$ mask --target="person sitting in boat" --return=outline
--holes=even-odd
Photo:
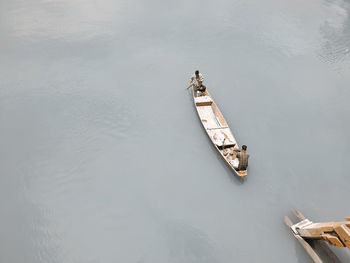
[[[196,70],[194,75],[192,76],[190,80],[190,84],[189,87],[191,87],[192,85],[194,92],[194,96],[197,97],[197,91],[204,92],[205,92],[206,88],[203,84],[203,77],[201,73],[197,70]]]
[[[246,145],[242,145],[242,147],[241,151],[237,152],[236,157],[238,158],[239,162],[238,166],[236,170],[238,171],[242,171],[247,170],[248,164],[248,160],[250,155],[246,152],[247,148],[247,146]]]

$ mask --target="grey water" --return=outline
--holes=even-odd
[[[282,217],[297,208],[313,221],[341,221],[349,215],[350,108],[350,1],[307,0],[265,0],[171,1],[109,0],[1,0],[0,5],[0,262],[12,263],[57,262],[73,263],[122,262],[158,263],[169,262],[272,262],[298,263],[311,261],[284,225]],[[195,69],[202,71],[205,84],[223,113],[240,145],[246,144],[251,155],[248,178],[242,184],[232,173],[215,151],[199,122],[190,94],[186,88]],[[350,254],[346,248],[335,248],[335,253],[345,262],[350,262]]]

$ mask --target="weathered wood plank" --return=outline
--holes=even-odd
[[[336,256],[336,255],[329,247],[329,245],[322,240],[313,240],[312,243],[314,248],[318,253],[324,260],[324,262],[335,263],[341,263],[340,259]],[[307,218],[300,212],[301,211],[296,210],[292,212],[299,220],[303,220]]]
[[[340,259],[336,256],[336,255],[330,248],[326,241],[320,240],[314,240],[313,243],[313,247],[316,252],[321,257],[324,262],[331,263],[341,263]]]
[[[308,242],[306,242],[303,238],[298,235],[297,235],[292,231],[291,231],[293,235],[299,242],[311,258],[315,263],[323,263],[323,262],[316,252],[313,249]],[[293,224],[291,220],[286,216],[285,215],[284,220],[285,224],[290,228]]]
[[[295,216],[301,221],[307,218],[300,212],[301,211],[295,210],[293,211],[292,211]]]

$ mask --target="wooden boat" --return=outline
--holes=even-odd
[[[195,97],[194,91],[193,94],[193,98],[196,109],[200,120],[211,141],[220,155],[227,164],[232,170],[239,178],[244,179],[247,175],[247,170],[243,171],[237,171],[235,167],[237,168],[239,163],[235,150],[239,150],[239,147],[235,138],[221,112],[213,100],[210,94],[206,91],[201,95],[204,95]]]

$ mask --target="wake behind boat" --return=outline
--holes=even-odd
[[[202,92],[202,96],[195,96],[195,92],[193,90],[193,98],[196,109],[201,122],[211,141],[220,155],[232,170],[239,178],[244,179],[247,175],[247,170],[242,170],[238,171],[239,164],[239,160],[237,156],[239,149],[237,142],[233,134],[228,125],[221,112],[213,100],[210,94],[206,91]]]

